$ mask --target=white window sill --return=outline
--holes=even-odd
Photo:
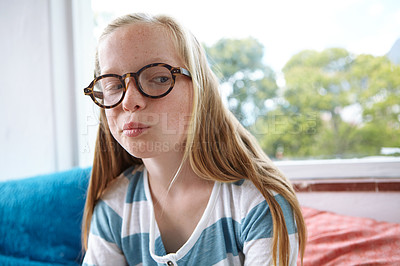
[[[318,179],[336,179],[379,178],[400,178],[400,157],[368,157],[370,158],[354,159],[341,159],[319,160],[280,161],[275,161],[276,166],[291,180]]]

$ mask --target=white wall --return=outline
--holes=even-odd
[[[400,199],[400,193],[396,192],[305,192],[301,193],[297,193],[297,196],[302,207],[303,206],[336,213],[349,216],[371,218],[376,220],[396,223],[400,223],[400,213],[399,209]]]
[[[49,25],[49,13],[47,0],[37,1],[0,1],[0,34],[2,40],[0,44],[1,57],[0,68],[0,121],[2,121],[0,131],[0,167],[2,171],[2,178],[21,176],[36,172],[44,172],[54,170],[56,166],[55,149],[55,134],[53,104],[52,100],[53,96],[51,74],[50,32]]]
[[[66,169],[76,166],[90,164],[92,151],[84,153],[81,148],[88,133],[87,127],[89,118],[94,116],[89,100],[84,102],[82,89],[92,78],[94,41],[92,35],[93,16],[90,6],[90,0],[34,0],[16,0],[10,1],[0,0],[0,48],[1,54],[0,71],[0,158],[1,180],[28,176]]]

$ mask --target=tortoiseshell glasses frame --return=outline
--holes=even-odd
[[[175,83],[175,79],[177,75],[183,75],[191,78],[191,75],[189,71],[181,67],[173,67],[164,63],[154,63],[145,66],[135,73],[127,73],[121,76],[116,74],[105,74],[97,77],[92,81],[88,87],[84,88],[84,94],[90,96],[94,103],[100,107],[106,109],[114,108],[122,102],[125,96],[127,88],[127,78],[133,77],[135,81],[136,87],[143,96],[151,98],[160,98],[165,96],[170,93],[173,88]]]

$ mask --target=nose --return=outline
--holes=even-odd
[[[126,86],[126,93],[122,102],[122,107],[125,111],[132,112],[145,108],[146,104],[146,97],[141,94],[133,77],[130,77],[125,80]]]

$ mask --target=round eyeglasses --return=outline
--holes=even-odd
[[[164,63],[153,63],[145,66],[135,73],[128,73],[121,76],[116,74],[106,74],[95,78],[88,87],[84,89],[84,94],[90,96],[94,103],[102,108],[109,109],[117,106],[122,102],[126,93],[127,87],[126,78],[133,77],[136,83],[136,86],[141,94],[147,97],[154,98],[160,98],[166,96],[174,87],[176,75],[184,75],[188,77],[192,77],[189,71],[180,67],[173,67]]]

